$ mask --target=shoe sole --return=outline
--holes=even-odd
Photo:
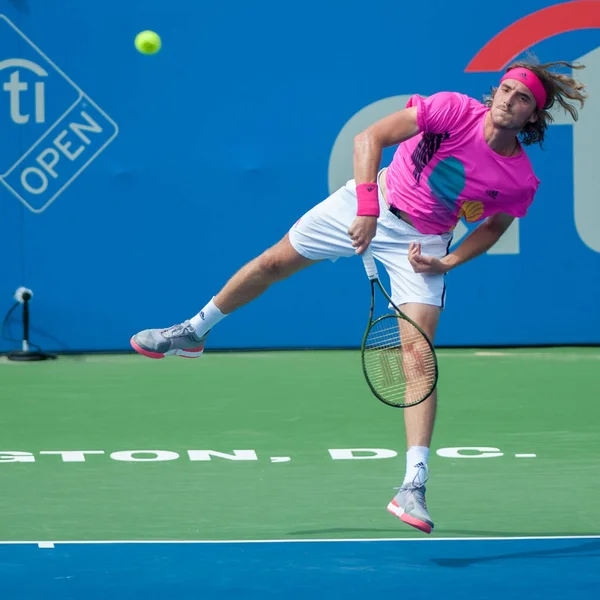
[[[130,343],[134,350],[140,354],[149,358],[156,359],[161,359],[170,356],[178,356],[184,358],[198,358],[203,354],[204,346],[192,349],[177,349],[169,351],[165,353],[158,353],[150,351],[144,349],[135,342],[134,337],[131,337]]]
[[[433,528],[433,525],[405,513],[403,509],[392,500],[387,507],[388,512],[397,517],[405,523],[425,533],[430,534]]]

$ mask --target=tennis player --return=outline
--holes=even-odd
[[[152,359],[169,356],[200,357],[209,331],[225,317],[262,294],[271,284],[319,261],[363,254],[368,247],[389,273],[393,301],[434,340],[440,314],[445,302],[445,273],[491,249],[515,219],[525,217],[540,183],[522,146],[542,144],[552,117],[548,110],[558,104],[577,121],[577,110],[570,100],[584,107],[585,87],[569,75],[556,72],[555,67],[582,68],[565,62],[542,64],[518,62],[511,64],[483,103],[460,93],[440,92],[426,98],[414,95],[404,109],[378,121],[354,138],[354,179],[302,216],[280,242],[241,268],[195,317],[165,329],[147,329],[132,336],[131,344],[136,351]],[[434,525],[424,499],[428,460],[438,398],[436,392],[424,402],[404,411],[407,446],[406,476],[387,509],[417,529],[430,533]],[[449,253],[453,230],[460,219],[482,223]],[[399,144],[390,166],[379,171],[383,148]]]

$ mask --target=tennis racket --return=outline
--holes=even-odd
[[[371,303],[369,321],[362,343],[361,356],[364,375],[371,390],[376,397],[389,406],[403,408],[416,405],[427,399],[433,392],[436,386],[438,377],[438,368],[436,356],[432,343],[418,325],[402,312],[393,302],[380,282],[376,264],[371,252],[367,250],[363,255],[363,260],[367,274],[371,283]],[[396,312],[374,318],[376,288],[377,287]]]

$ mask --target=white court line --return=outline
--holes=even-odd
[[[347,542],[351,543],[364,542],[426,542],[449,541],[453,542],[460,541],[512,541],[535,540],[567,540],[600,539],[600,535],[582,535],[580,536],[544,536],[500,537],[426,538],[378,538],[334,539],[285,539],[263,540],[127,540],[65,541],[42,542],[36,541],[0,541],[0,545],[23,545],[32,544],[36,545],[45,544],[59,545],[64,544],[82,545],[89,544],[252,544],[275,543],[342,543]]]

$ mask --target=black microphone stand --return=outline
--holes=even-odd
[[[22,349],[18,351],[12,351],[7,354],[7,359],[15,361],[39,361],[56,358],[56,355],[47,354],[40,351],[34,351],[30,350],[29,341],[29,301],[31,298],[31,293],[27,291],[22,292],[23,316],[23,332]]]

